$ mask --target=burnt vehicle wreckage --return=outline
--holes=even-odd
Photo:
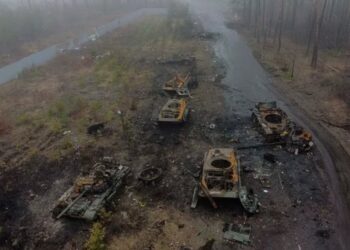
[[[72,187],[67,190],[59,199],[52,212],[52,214],[55,219],[59,219],[62,217],[68,217],[89,220],[93,220],[97,218],[98,213],[115,195],[122,185],[126,176],[130,173],[130,169],[125,166],[108,166],[100,164],[95,164],[91,173],[87,176],[81,176],[76,179]]]
[[[242,181],[243,172],[246,172],[253,167],[251,162],[241,164],[241,150],[280,145],[285,147],[288,151],[296,154],[310,151],[313,147],[312,137],[309,132],[292,122],[284,111],[277,106],[276,102],[256,103],[251,116],[255,128],[264,138],[262,144],[248,145],[239,145],[227,148],[212,148],[205,153],[199,174],[194,174],[189,171],[196,182],[192,195],[191,208],[196,208],[200,198],[207,198],[214,208],[218,208],[217,199],[235,199],[239,200],[244,211],[250,215],[258,213],[261,205],[258,201],[258,197],[251,188],[247,188]],[[51,214],[56,220],[64,217],[77,218],[91,221],[97,218],[99,211],[107,205],[121,188],[131,171],[129,167],[110,164],[106,165],[96,164],[89,175],[78,177],[72,187],[67,190],[59,199]],[[170,97],[160,110],[157,119],[158,124],[182,124],[188,121],[188,117],[190,112],[189,103],[190,94],[188,84],[191,80],[192,76],[188,73],[184,79],[177,75],[163,85],[162,90]],[[250,244],[251,225],[247,224],[227,224],[223,237],[226,241],[233,241],[243,244]],[[163,177],[163,169],[152,166],[147,166],[137,175],[137,179],[145,185],[156,187]],[[264,173],[270,171],[269,166],[276,162],[275,156],[265,152],[264,161],[257,174],[264,188],[270,187],[270,173]],[[105,127],[103,123],[90,126],[87,132],[92,134]]]
[[[184,99],[171,99],[167,101],[167,102],[163,107],[160,112],[158,118],[158,123],[162,124],[167,123],[182,123],[186,122],[189,114],[189,110],[187,101]]]
[[[311,133],[307,131],[303,128],[297,125],[289,119],[287,115],[282,109],[278,107],[276,102],[261,102],[257,103],[252,113],[252,119],[259,132],[263,135],[267,143],[260,146],[278,145],[277,144],[286,146],[287,150],[296,154],[300,152],[305,152],[310,151],[314,144]]]
[[[162,88],[164,92],[171,94],[169,95],[173,95],[175,94],[179,96],[190,96],[189,88],[189,84],[193,79],[190,73],[188,73],[185,78],[183,78],[177,74],[176,75],[175,77],[165,83],[164,84]]]
[[[198,184],[194,190],[191,207],[193,208],[197,207],[198,197],[207,197],[215,209],[218,207],[214,199],[215,198],[238,198],[240,201],[244,209],[249,213],[256,213],[258,206],[258,201],[256,196],[251,192],[248,193],[246,186],[242,186],[240,174],[240,162],[239,158],[234,150],[230,148],[214,148],[205,153],[203,164],[202,171]]]

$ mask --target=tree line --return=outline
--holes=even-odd
[[[283,46],[283,39],[287,38],[300,45],[305,45],[305,55],[311,55],[311,67],[317,67],[319,49],[335,49],[340,50],[345,49],[349,49],[350,27],[350,0],[233,0],[234,8],[238,13],[241,24],[254,31],[255,37],[258,43],[265,44],[272,41],[276,46],[277,52],[280,52]]]

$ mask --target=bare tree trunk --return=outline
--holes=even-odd
[[[107,11],[107,0],[103,0],[103,12],[106,13]]]
[[[350,5],[348,1],[345,1],[342,7],[342,9],[343,11],[338,23],[338,26],[336,35],[336,39],[335,44],[336,42],[336,46],[339,50],[342,46],[343,40],[345,34],[344,33],[344,27],[349,24],[347,22],[346,24],[347,17],[350,15],[349,12],[350,7],[348,6]]]
[[[290,77],[292,78],[290,79],[293,79],[295,74],[295,70],[296,56],[296,52],[293,57],[292,66],[291,73]]]
[[[266,42],[266,29],[265,24],[266,20],[265,22],[266,8],[266,0],[262,0],[262,26],[263,42],[263,47],[265,46]]]
[[[329,14],[327,20],[330,24],[332,22],[334,9],[336,0],[332,0],[331,7],[329,11]]]
[[[248,16],[247,18],[248,14],[248,10],[247,3],[245,0],[243,3],[243,21],[246,25],[248,22]]]
[[[249,0],[248,7],[248,27],[250,27],[251,21],[252,6],[252,0]]]
[[[284,21],[283,23],[284,17],[284,10],[285,4],[284,0],[281,0],[281,9],[279,22],[279,26],[278,43],[278,53],[280,52],[282,45],[282,33],[283,27]]]
[[[307,46],[306,55],[308,55],[311,47],[311,44],[315,28],[317,19],[317,10],[318,9],[314,8],[314,14],[313,16],[311,25],[309,35],[308,42]]]
[[[317,19],[318,19],[316,27],[315,34],[314,44],[312,57],[311,64],[312,67],[315,68],[317,67],[318,57],[318,51],[319,47],[320,35],[322,27],[325,11],[327,4],[328,0],[324,0],[324,2],[321,14],[319,18],[318,17],[318,3],[316,2],[315,6],[317,15]]]
[[[255,0],[257,1],[256,5],[256,9],[255,26],[255,35],[258,43],[260,43],[260,31],[261,27],[260,22],[260,8],[261,8],[260,4],[260,0]]]
[[[273,27],[274,13],[274,5],[273,3],[275,2],[271,2],[271,0],[270,1],[270,6],[271,14],[270,12],[269,26],[268,24],[269,29],[268,33],[268,37],[271,37],[272,27]]]
[[[297,12],[298,0],[294,0],[293,2],[292,17],[292,22],[291,27],[294,35],[295,31],[295,27]]]

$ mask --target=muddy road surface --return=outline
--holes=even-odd
[[[238,34],[225,26],[225,12],[229,10],[229,1],[190,0],[191,19],[185,10],[185,16],[168,15],[148,17],[103,37],[79,52],[59,56],[43,68],[23,78],[0,87],[0,95],[3,99],[9,96],[8,106],[3,100],[0,110],[9,116],[19,107],[13,100],[28,100],[22,113],[32,120],[39,120],[38,124],[13,124],[13,130],[1,137],[0,163],[4,170],[0,174],[0,249],[83,249],[89,237],[92,224],[68,219],[54,220],[51,216],[51,211],[59,197],[71,186],[78,175],[88,173],[96,163],[108,157],[123,165],[129,166],[132,172],[123,190],[100,215],[99,222],[103,224],[106,234],[104,239],[107,249],[128,250],[153,249],[157,250],[202,249],[220,250],[233,249],[346,249],[345,238],[347,218],[340,194],[333,162],[336,157],[331,144],[323,144],[328,137],[317,129],[317,124],[312,123],[271,87],[269,78]],[[204,153],[213,148],[228,148],[263,143],[264,139],[251,120],[251,111],[258,101],[276,101],[299,124],[313,130],[317,146],[311,152],[295,155],[280,146],[238,150],[241,163],[241,182],[249,189],[253,189],[261,205],[257,214],[248,215],[238,200],[217,200],[218,209],[213,209],[207,199],[200,199],[195,209],[190,208],[193,191],[202,166]],[[187,98],[190,105],[190,115],[188,123],[178,127],[158,126],[155,121],[160,109],[169,98],[162,90],[163,84],[177,73],[184,75],[189,73],[197,79],[190,86],[191,97]],[[251,224],[251,245],[223,240],[223,229],[227,223]],[[139,173],[149,165],[161,169],[163,173],[156,185],[146,185],[138,180]],[[87,116],[99,121],[107,120],[108,133],[92,136],[86,134]],[[29,90],[47,87],[51,80],[51,87],[43,98],[48,106],[39,116],[35,112],[40,105]],[[48,125],[54,122],[61,121],[62,129],[54,130]],[[65,117],[57,116],[56,107],[70,112]],[[126,125],[118,115],[117,110],[124,110]],[[67,101],[72,96],[80,96],[76,103]],[[57,97],[53,94],[57,89],[61,89],[61,96]],[[80,61],[87,56],[91,57],[91,61]]]
[[[220,1],[200,0],[188,1],[184,0],[189,4],[191,13],[198,19],[207,31],[217,33],[219,38],[214,45],[216,55],[224,66],[226,70],[224,79],[222,81],[225,91],[225,98],[226,112],[240,116],[246,116],[251,113],[251,109],[256,102],[267,101],[277,101],[279,106],[283,108],[294,121],[312,131],[317,147],[317,155],[321,159],[320,166],[314,170],[319,171],[319,181],[321,185],[326,185],[329,192],[328,203],[335,211],[332,223],[334,223],[334,237],[335,245],[330,244],[328,247],[332,249],[341,248],[346,249],[350,242],[346,236],[350,228],[348,208],[343,191],[340,186],[337,170],[347,165],[348,156],[343,148],[341,151],[338,142],[330,143],[333,140],[328,132],[306,116],[294,103],[288,102],[284,95],[272,87],[270,77],[254,57],[250,49],[237,32],[225,26],[226,20],[225,16],[230,14],[230,1]],[[281,245],[285,246],[291,244],[283,242],[287,239],[282,233],[279,242],[271,248],[281,249]],[[301,232],[306,233],[305,228],[305,222],[301,222],[296,228],[289,230],[295,230],[294,234],[297,235]],[[320,247],[317,245],[307,244],[310,249],[315,249]],[[296,242],[294,247],[285,249],[297,248],[300,246]],[[264,237],[271,237],[271,233],[266,233]]]

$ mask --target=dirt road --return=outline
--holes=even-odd
[[[346,166],[349,161],[349,157],[338,142],[334,142],[331,136],[328,132],[305,115],[295,103],[290,103],[283,93],[279,93],[272,87],[270,77],[256,60],[243,39],[234,31],[226,27],[225,22],[225,16],[230,10],[230,1],[198,1],[188,1],[192,13],[200,19],[202,24],[206,30],[220,34],[220,38],[215,45],[215,50],[216,54],[222,61],[226,69],[226,76],[223,80],[224,85],[231,91],[226,91],[226,103],[228,112],[232,111],[238,115],[247,115],[256,102],[261,101],[269,101],[276,100],[293,119],[313,132],[316,143],[325,168],[321,170],[322,181],[328,184],[331,192],[330,199],[336,211],[336,218],[332,218],[336,221],[338,238],[340,245],[345,249],[349,244],[349,239],[346,235],[350,228],[349,217],[346,200],[343,192],[347,190],[347,186],[340,186],[339,179],[347,175],[347,170]],[[344,171],[344,176],[339,170]]]
[[[174,11],[175,15],[149,17],[109,34],[78,52],[63,54],[44,66],[33,70],[14,81],[0,86],[0,115],[8,125],[0,137],[0,167],[0,222],[3,226],[0,235],[0,246],[4,249],[83,249],[92,224],[67,219],[55,220],[51,218],[51,211],[60,195],[71,186],[78,175],[90,171],[95,162],[112,157],[119,164],[130,166],[133,174],[122,191],[99,219],[106,231],[104,242],[109,249],[123,250],[156,249],[162,250],[209,249],[214,250],[237,249],[344,249],[343,235],[346,219],[338,189],[332,161],[333,157],[317,139],[324,142],[323,133],[316,137],[317,148],[306,154],[293,155],[280,146],[238,151],[242,164],[241,179],[243,184],[256,193],[261,204],[258,214],[248,216],[237,200],[217,200],[218,209],[213,209],[207,199],[200,199],[196,210],[190,207],[195,180],[189,173],[200,172],[204,153],[214,147],[237,147],[248,144],[262,143],[264,139],[251,122],[250,115],[255,102],[276,100],[296,121],[313,129],[315,125],[299,115],[271,86],[269,77],[253,57],[250,50],[235,32],[225,27],[224,10],[228,10],[229,2],[221,1],[198,0],[191,2],[192,20],[186,11]],[[180,127],[159,127],[154,118],[169,97],[162,90],[163,84],[177,73],[184,75],[190,72],[197,79],[190,88],[191,96],[188,100],[191,109],[189,122]],[[251,245],[247,246],[223,240],[223,228],[226,223],[247,223],[252,226]],[[137,178],[141,170],[150,165],[163,170],[163,175],[156,186],[143,184]],[[91,122],[106,121],[106,133],[94,136],[88,135],[85,130]],[[263,164],[267,153],[277,160],[266,169]],[[261,179],[262,171],[271,182],[268,188]],[[126,126],[117,113],[120,109],[125,115]]]

